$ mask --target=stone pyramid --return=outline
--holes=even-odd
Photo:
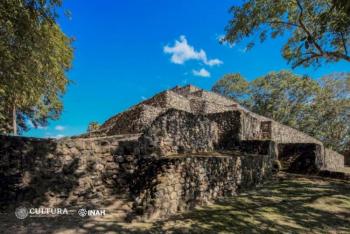
[[[136,105],[125,111],[110,118],[105,122],[102,125],[98,131],[91,134],[94,136],[102,136],[122,134],[134,134],[139,133],[147,127],[161,114],[170,109],[182,110],[194,114],[202,114],[217,113],[232,110],[236,110],[239,105],[234,100],[227,98],[215,93],[206,91],[192,85],[186,85],[188,86],[181,87],[177,86],[172,89],[162,92]]]

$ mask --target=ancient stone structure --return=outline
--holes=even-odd
[[[279,159],[286,170],[303,173],[311,173],[326,169],[331,171],[344,166],[344,157],[334,151],[325,148],[321,142],[303,133],[262,116],[250,112],[232,100],[190,85],[165,91],[107,120],[98,130],[78,136],[56,140],[52,139],[40,139],[4,136],[0,136],[0,207],[8,209],[19,204],[28,203],[33,205],[68,206],[104,206],[125,211],[121,216],[131,215],[150,219],[161,218],[212,200],[221,196],[231,196],[242,190],[263,182],[273,173],[275,160]]]
[[[346,150],[348,151],[343,152],[343,154],[345,158],[345,165],[350,166],[350,150]]]

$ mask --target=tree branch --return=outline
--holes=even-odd
[[[292,66],[293,69],[311,60],[322,57],[322,55],[321,54],[313,53],[311,55],[307,57],[300,60],[293,65]]]
[[[330,59],[343,59],[349,62],[350,62],[350,56],[347,55],[347,50],[343,35],[342,36],[343,45],[345,53],[344,54],[338,51],[324,51],[321,46],[317,43],[315,38],[312,34],[307,28],[302,19],[303,17],[303,7],[299,0],[295,0],[300,10],[300,13],[298,18],[298,22],[300,26],[300,27],[307,35],[309,40],[314,46],[319,53],[312,53],[312,55],[301,60],[292,67],[296,67],[312,59],[323,57]]]
[[[333,52],[325,52],[324,55],[329,58],[334,58],[343,59],[349,62],[350,62],[350,56],[349,56],[346,54],[341,53],[337,51]]]
[[[299,0],[296,0],[296,2],[300,10],[300,15],[299,13],[298,21],[300,25],[300,27],[304,30],[308,37],[310,39],[312,44],[314,44],[314,45],[321,55],[324,53],[322,49],[315,40],[315,39],[309,30],[307,29],[302,20],[303,14],[303,8]]]
[[[343,32],[340,32],[341,37],[344,50],[346,56],[347,54],[348,56],[347,46],[346,48],[346,43]]]
[[[283,24],[296,27],[301,27],[299,25],[291,22],[277,21],[266,21],[266,23],[273,24]]]

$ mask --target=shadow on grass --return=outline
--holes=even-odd
[[[201,208],[183,215],[173,217],[169,220],[159,222],[155,224],[152,231],[156,232],[162,230],[171,233],[216,233],[220,232],[229,233],[260,233],[264,232],[285,233],[323,233],[327,232],[350,233],[350,183],[341,181],[314,179],[293,175],[282,174],[272,182],[262,187],[255,191],[249,192],[236,197],[222,199],[218,201],[213,205]]]
[[[24,232],[19,228],[16,233],[32,233],[31,230],[36,233],[221,233],[321,233],[350,233],[350,183],[337,180],[311,178],[288,174],[281,174],[272,181],[253,191],[247,192],[235,197],[223,198],[211,205],[180,215],[174,216],[169,219],[152,223],[117,223],[112,219],[98,221],[76,217],[68,218],[60,217],[52,219],[34,218],[23,221],[26,228]],[[10,226],[4,230],[12,230]]]

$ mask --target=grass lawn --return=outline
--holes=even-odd
[[[340,171],[344,171],[342,172],[349,173],[350,175],[350,167],[345,167],[341,169],[338,170]]]
[[[266,232],[281,233],[350,233],[350,182],[329,179],[309,178],[302,176],[287,174],[281,174],[273,181],[268,184],[262,186],[256,190],[244,193],[236,197],[221,199],[214,204],[206,207],[197,208],[197,210],[173,217],[171,219],[153,224],[150,230],[155,231],[165,231],[177,233],[258,233]],[[129,225],[130,229],[134,225]]]
[[[288,174],[281,174],[272,181],[250,192],[242,193],[238,196],[219,200],[214,204],[204,207],[197,208],[196,210],[161,221],[150,223],[118,223],[110,221],[100,222],[88,220],[76,222],[72,220],[57,222],[43,233],[350,233],[350,182],[328,179],[313,178]],[[40,228],[40,221],[35,224]]]

